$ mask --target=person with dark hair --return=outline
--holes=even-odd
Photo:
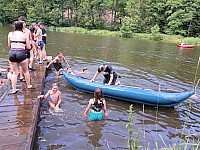
[[[85,66],[82,70],[82,74],[88,74],[88,70]]]
[[[35,39],[36,37],[36,42],[38,49],[39,55],[39,59],[40,59],[38,63],[39,64],[43,64],[44,55],[43,46],[44,48],[44,43],[42,39],[42,31],[39,27],[38,24],[34,24],[34,26],[36,33],[34,35]]]
[[[67,69],[67,73],[72,75],[76,75],[75,74],[72,70],[71,66],[68,66]]]
[[[61,65],[62,59],[67,65],[68,67],[69,65],[67,61],[64,57],[62,53],[63,52],[58,52],[56,58],[55,56],[55,60],[54,58],[46,67],[48,68],[52,63],[54,67],[57,71],[57,72],[58,77],[61,73],[62,68],[63,70],[62,63]]]
[[[101,88],[96,88],[94,92],[94,98],[90,99],[89,103],[86,109],[85,108],[84,116],[86,116],[88,111],[89,111],[91,107],[90,116],[89,115],[90,119],[90,120],[94,121],[95,120],[102,120],[103,118],[103,114],[106,115],[106,102],[103,96],[103,92],[102,92]]]
[[[44,24],[41,22],[39,22],[38,25],[42,31],[42,40],[44,43],[43,49],[44,61],[48,60],[47,59],[46,48],[46,41],[47,33],[45,27],[44,29]]]
[[[111,66],[106,63],[101,63],[101,65],[99,66],[97,71],[93,77],[91,81],[90,79],[91,82],[95,82],[94,81],[98,75],[102,72],[103,72],[104,79],[103,82],[104,84],[113,85],[119,85],[119,82],[116,82],[117,78],[118,77],[116,72],[113,70]]]
[[[15,21],[14,26],[14,31],[9,33],[8,36],[8,47],[10,48],[9,55],[9,61],[12,72],[13,70],[12,81],[12,93],[14,94],[18,92],[18,89],[16,89],[17,79],[19,72],[19,66],[21,66],[24,73],[25,78],[27,86],[27,88],[32,88],[32,86],[30,83],[30,76],[28,68],[28,60],[26,54],[26,48],[29,49],[31,48],[29,39],[23,31],[23,22],[19,21]]]
[[[33,68],[33,63],[34,59],[33,48],[32,50],[33,46],[32,47],[33,43],[31,32],[27,27],[26,29],[26,18],[22,16],[18,18],[18,21],[21,21],[23,24],[23,31],[29,40],[30,40],[31,48],[29,49],[26,47],[28,62],[29,60],[29,64],[28,67],[29,65],[29,70],[34,71],[37,69],[35,68]],[[21,71],[21,78],[23,78],[22,73]]]

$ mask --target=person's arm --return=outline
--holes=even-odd
[[[84,116],[88,115],[87,114],[87,113],[91,107],[92,104],[90,100],[89,103],[86,109],[85,108]]]
[[[63,57],[63,61],[69,66],[69,64],[67,60]]]
[[[106,112],[107,109],[106,104],[106,100],[104,98],[103,103],[103,107],[104,115],[106,116],[107,115]]]
[[[11,44],[10,37],[11,31],[8,35],[8,47],[11,48]]]
[[[58,102],[55,107],[58,108],[59,108],[59,106],[62,101],[62,95],[60,91],[59,92],[59,98]]]
[[[30,41],[28,37],[26,39],[26,49],[31,49]]]
[[[50,92],[50,90],[45,94],[47,95],[40,95],[39,94],[38,99],[41,98],[45,99],[49,96]]]
[[[57,57],[51,61],[46,67],[48,68],[52,63],[53,65],[53,61],[54,63],[57,59]]]
[[[36,39],[40,34],[39,30],[36,30],[36,34],[35,32],[34,36]]]
[[[110,81],[109,79],[108,85],[110,85],[111,84],[114,77],[113,74],[110,74]]]
[[[98,70],[93,77],[91,81],[91,82],[95,82],[94,81],[98,75],[99,74]]]

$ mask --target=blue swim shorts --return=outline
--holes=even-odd
[[[42,41],[37,41],[36,44],[40,47],[39,50],[42,50],[44,46],[44,42]]]
[[[89,116],[91,121],[100,120],[102,120],[103,116],[102,110],[101,112],[90,111],[90,115]]]

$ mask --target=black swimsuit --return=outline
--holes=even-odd
[[[9,41],[12,43],[19,43],[26,44],[26,41]]]
[[[9,61],[12,62],[17,62],[17,63],[21,62],[27,58],[27,53],[25,49],[21,48],[11,48],[9,54]],[[26,41],[11,41],[11,43],[19,43],[26,44]]]
[[[113,79],[111,83],[111,85],[115,85],[115,83],[117,79],[117,73],[113,71],[112,67],[109,65],[107,65],[104,71],[104,75],[103,73],[104,77],[104,81],[103,82],[104,84],[109,82],[110,78],[110,74],[113,74]],[[100,68],[98,68],[98,72],[100,73],[101,72]]]

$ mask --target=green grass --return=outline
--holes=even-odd
[[[88,30],[83,28],[77,27],[49,27],[48,30],[53,31],[63,32],[70,33],[78,33],[92,35],[110,36],[111,37],[122,37],[122,33],[119,31],[100,30]],[[179,35],[170,35],[163,34],[159,35],[163,38],[160,39],[162,39],[161,41],[172,43],[181,43],[184,38],[184,42],[188,44],[193,44],[197,46],[200,46],[200,38],[188,37],[185,38]],[[134,33],[133,34],[131,38],[138,39],[152,40],[154,39],[152,35],[152,34]]]

